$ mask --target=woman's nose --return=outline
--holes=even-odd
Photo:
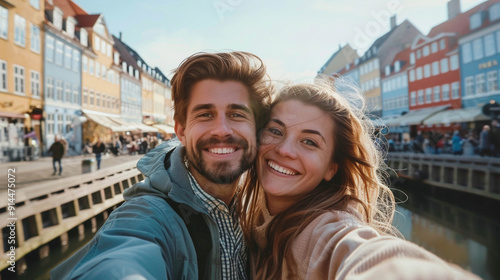
[[[294,145],[293,139],[289,138],[290,137],[286,137],[281,142],[276,144],[276,150],[278,154],[284,157],[286,157],[294,159],[297,157],[295,143]]]

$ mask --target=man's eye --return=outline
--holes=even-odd
[[[281,131],[279,129],[273,128],[268,128],[268,131],[274,135],[281,136],[283,135]]]
[[[205,118],[209,118],[214,116],[210,113],[202,113],[204,114],[199,114],[198,117]]]
[[[234,113],[230,114],[230,117],[233,118],[244,118],[245,116],[245,115],[238,113]]]

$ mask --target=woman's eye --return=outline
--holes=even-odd
[[[302,141],[304,144],[315,147],[319,147],[318,146],[315,141],[308,139],[306,139]]]

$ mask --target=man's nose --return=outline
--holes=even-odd
[[[230,120],[224,115],[219,115],[215,120],[211,133],[212,135],[221,137],[225,137],[232,134],[234,133],[230,124]]]

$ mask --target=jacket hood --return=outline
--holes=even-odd
[[[184,148],[181,144],[178,139],[172,139],[161,144],[152,150],[139,160],[137,164],[137,169],[145,176],[144,180],[135,184],[130,188],[126,189],[123,194],[126,201],[138,196],[147,195],[157,196],[165,199],[169,198],[179,203],[190,205],[193,209],[204,212],[201,206],[202,202],[193,192],[190,183],[187,170],[184,161]]]

